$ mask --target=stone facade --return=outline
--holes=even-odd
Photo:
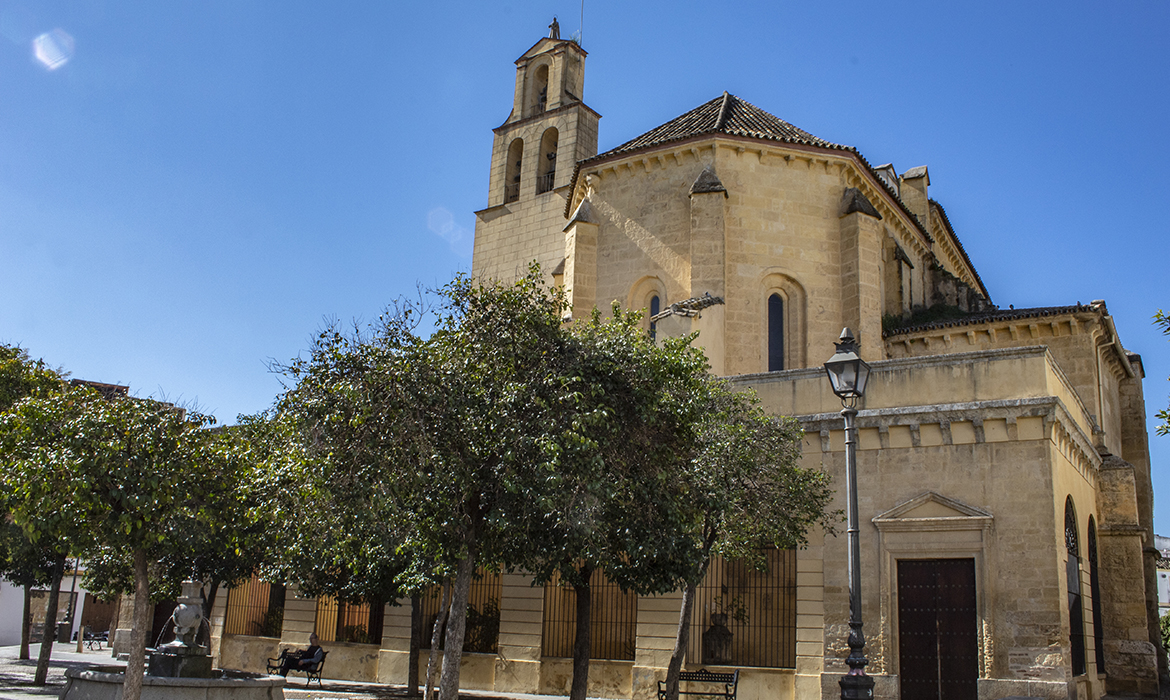
[[[696,331],[714,372],[757,392],[767,409],[799,418],[805,428],[803,462],[844,482],[844,440],[839,404],[820,367],[844,325],[853,329],[874,372],[859,412],[859,482],[866,649],[879,698],[899,698],[915,667],[905,653],[903,564],[969,560],[974,572],[972,646],[972,696],[984,700],[1013,696],[1092,700],[1108,693],[1158,693],[1159,668],[1150,475],[1140,357],[1124,350],[1105,303],[1004,311],[994,305],[940,205],[929,197],[929,169],[871,165],[853,148],[821,140],[728,93],[606,153],[596,154],[598,115],[582,102],[585,52],[573,42],[543,38],[519,59],[512,113],[495,132],[487,208],[477,212],[473,274],[482,278],[513,279],[533,260],[568,293],[574,318],[617,301],[627,308],[658,308],[708,294],[725,300],[693,316],[662,316],[654,332],[672,336]],[[740,697],[835,698],[845,666],[848,600],[844,537],[817,531],[796,558],[795,663],[792,668],[742,668]],[[501,584],[499,652],[465,655],[464,687],[504,692],[566,693],[569,673],[567,660],[542,657],[543,594],[520,575],[506,575]],[[665,672],[678,620],[678,595],[639,598],[633,660],[593,662],[589,695],[650,700]],[[404,683],[410,615],[401,607],[387,607],[382,645],[331,652],[329,663],[341,677]],[[252,669],[272,640],[224,637],[217,647],[222,658]],[[312,602],[289,596],[282,642],[302,644],[311,628]]]

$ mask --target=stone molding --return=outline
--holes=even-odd
[[[1008,441],[1020,440],[1016,423],[1021,418],[1042,418],[1044,422],[1043,438],[1051,441],[1078,471],[1094,484],[1103,459],[1059,398],[1048,396],[1044,397],[860,410],[856,419],[858,429],[878,428],[882,449],[889,449],[888,432],[892,426],[909,426],[913,437],[913,448],[922,446],[918,434],[923,425],[938,424],[943,437],[943,445],[955,445],[950,426],[954,423],[971,423],[975,434],[974,444],[988,443],[983,427],[987,420],[1004,419],[1008,427]],[[842,420],[837,412],[795,416],[806,434],[820,434],[822,452],[841,451],[831,449],[829,437],[832,431],[842,430]]]
[[[1019,358],[1028,358],[1049,354],[1049,361],[1056,367],[1045,345],[1028,346],[990,349],[922,356],[904,357],[872,361],[868,363],[873,373],[885,370],[939,366],[948,366],[961,363],[980,363],[996,360]],[[757,384],[773,381],[780,382],[825,375],[824,367],[818,366],[774,372],[764,372],[738,375],[726,377],[730,382]],[[1060,377],[1068,382],[1057,366]]]
[[[994,519],[991,513],[983,509],[971,506],[933,491],[927,491],[876,516],[871,520],[880,531],[911,531],[970,530],[975,529],[990,530]],[[936,503],[957,512],[956,516],[904,517],[908,513],[927,503]]]

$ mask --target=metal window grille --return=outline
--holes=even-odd
[[[254,576],[242,584],[229,590],[227,600],[224,633],[253,636],[276,637],[281,636],[285,595],[284,586],[264,582]]]
[[[555,171],[552,171],[538,177],[536,193],[540,194],[548,192],[554,189],[555,175]]]
[[[796,616],[796,550],[769,549],[762,552],[767,564],[766,570],[756,571],[745,561],[713,558],[704,581],[697,588],[686,662],[694,664],[782,668],[795,668]]]
[[[1071,660],[1073,675],[1083,675],[1086,671],[1083,608],[1080,568],[1079,541],[1074,507],[1070,496],[1066,498],[1065,521],[1065,536],[1067,552],[1066,571],[1068,594],[1071,654]]]
[[[381,644],[384,607],[381,603],[347,603],[330,596],[320,596],[317,601],[315,632],[321,641],[332,641],[365,644]]]
[[[518,181],[514,183],[505,185],[505,203],[509,203],[518,201],[520,192],[520,185]]]
[[[595,659],[634,660],[636,643],[637,596],[632,592],[623,592],[617,585],[606,578],[602,570],[594,570],[590,580],[591,607],[590,632],[590,657]],[[544,607],[542,631],[542,655],[548,657],[572,657],[576,627],[576,591],[571,587],[561,586],[558,575],[545,586]]]
[[[501,581],[499,573],[484,572],[481,568],[476,574],[470,586],[463,651],[477,653],[496,653],[497,649],[500,617],[499,604],[501,593]],[[431,646],[431,636],[441,603],[441,587],[435,586],[427,590],[422,596],[423,632],[420,648],[429,650]],[[445,632],[445,626],[440,635],[440,648],[442,648]]]
[[[1101,607],[1101,594],[1098,561],[1096,527],[1091,515],[1088,526],[1088,553],[1090,569],[1090,591],[1092,599],[1092,617],[1094,625],[1095,661],[1098,673],[1105,673],[1105,661],[1103,645],[1103,623]]]

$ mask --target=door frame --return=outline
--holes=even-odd
[[[975,568],[977,643],[979,655],[978,679],[991,677],[993,657],[992,641],[994,637],[989,602],[994,599],[994,578],[988,567],[994,560],[993,516],[989,512],[931,492],[925,492],[872,519],[879,532],[878,543],[880,618],[883,624],[881,639],[881,656],[885,661],[885,673],[900,676],[897,567],[899,560],[946,559],[973,559]],[[914,512],[921,509],[934,513],[950,511],[954,514],[915,517]]]

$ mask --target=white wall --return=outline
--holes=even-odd
[[[23,589],[12,585],[6,581],[0,580],[0,646],[12,646],[20,644],[21,630],[21,616],[23,608]],[[78,601],[78,609],[75,615],[71,635],[78,631],[83,610],[86,591],[81,585],[81,579],[79,575],[76,590]],[[58,614],[64,615],[64,609],[72,583],[72,575],[64,577],[62,584],[61,609]]]

